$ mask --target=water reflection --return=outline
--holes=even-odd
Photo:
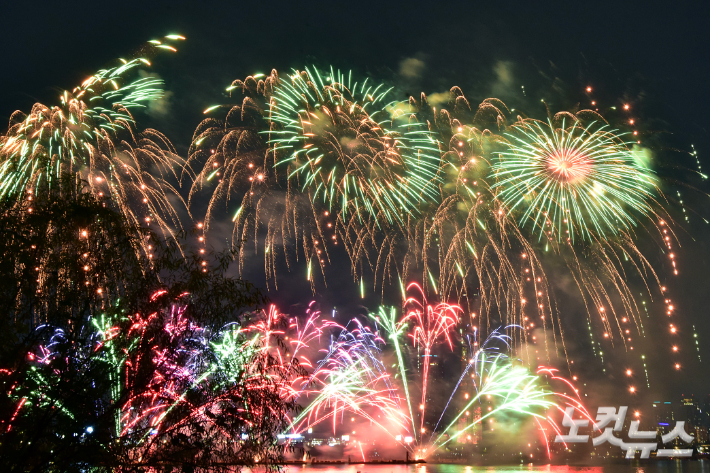
[[[356,464],[288,466],[284,473],[516,473],[520,472],[551,473],[699,473],[710,472],[710,461],[685,461],[655,461],[641,465],[629,463],[610,464],[602,466],[539,465],[495,466],[472,466],[448,464],[389,465],[363,464]]]

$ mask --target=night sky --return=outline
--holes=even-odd
[[[509,2],[220,2],[145,2],[53,2],[4,4],[0,24],[3,72],[0,76],[0,116],[7,117],[18,108],[27,112],[36,101],[52,104],[61,90],[72,88],[96,70],[137,49],[146,40],[175,32],[187,37],[176,55],[163,55],[152,70],[164,78],[170,96],[168,113],[142,117],[140,125],[161,129],[184,155],[205,107],[229,101],[223,89],[234,79],[275,68],[281,72],[311,64],[349,69],[395,85],[400,96],[441,93],[457,84],[474,104],[493,95],[540,118],[546,117],[541,98],[557,111],[594,100],[606,105],[631,103],[642,134],[652,148],[671,212],[677,216],[681,249],[677,250],[680,276],[671,278],[657,246],[643,247],[652,255],[660,255],[653,261],[677,306],[684,369],[675,372],[665,356],[670,342],[661,329],[637,346],[649,353],[652,390],[638,395],[636,401],[691,392],[700,398],[709,394],[710,341],[709,226],[708,186],[693,173],[698,166],[688,153],[695,144],[704,170],[710,173],[710,117],[710,42],[707,29],[710,7],[706,2]],[[604,391],[628,386],[619,374],[628,366],[638,372],[638,353],[606,357],[604,366],[592,356],[586,341],[586,314],[579,310],[579,303],[560,295],[571,355],[586,380]],[[348,270],[339,270],[330,275],[329,286],[315,297],[327,312],[334,304],[346,315],[374,309],[381,300],[374,296],[361,301]],[[283,308],[310,301],[310,290],[301,272],[282,281],[282,291],[268,295]],[[691,325],[695,325],[701,342],[701,364],[692,345]],[[676,192],[680,191],[691,222],[684,222]],[[403,75],[403,64],[420,64],[414,74]],[[663,318],[663,301],[655,301],[656,320]],[[263,269],[263,261],[257,256],[253,267]],[[645,384],[639,371],[636,384]],[[263,283],[256,271],[252,280]]]

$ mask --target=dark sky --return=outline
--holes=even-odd
[[[400,84],[401,90],[413,94],[442,92],[457,84],[474,103],[494,94],[532,107],[542,99],[560,109],[591,99],[583,91],[588,84],[594,87],[594,99],[606,104],[632,102],[644,132],[652,136],[657,155],[672,180],[679,178],[707,193],[708,187],[691,175],[696,163],[685,153],[673,152],[671,147],[686,151],[694,144],[706,169],[710,172],[710,143],[708,109],[710,102],[710,42],[707,29],[710,7],[707,2],[602,2],[590,1],[544,2],[469,1],[463,2],[226,2],[49,2],[4,4],[0,21],[0,42],[2,49],[0,116],[7,116],[16,109],[28,110],[34,102],[52,103],[60,91],[80,83],[95,70],[136,49],[147,39],[177,32],[188,38],[176,55],[156,61],[155,70],[165,79],[167,89],[172,92],[170,114],[148,123],[163,130],[183,152],[206,106],[226,101],[223,90],[233,79],[275,68],[281,71],[313,63],[355,70],[384,80],[398,80],[402,60],[415,57],[425,64],[418,77]],[[678,253],[682,275],[670,283],[690,343],[689,327],[696,324],[702,342],[710,341],[708,266],[708,229],[694,213],[689,224],[679,230],[683,248]],[[699,395],[710,394],[710,382],[695,374],[710,367],[710,350],[703,346],[703,364],[689,348],[684,356],[684,371],[678,374],[659,367],[656,384],[674,384],[674,390],[693,390]],[[358,311],[355,287],[347,277],[333,282],[327,294],[321,295],[323,304],[350,305],[353,312]],[[665,192],[682,190],[687,208],[708,218],[707,197],[686,187],[672,187],[670,181]],[[593,364],[581,342],[577,362]],[[660,337],[651,343],[659,343],[659,364],[669,341]],[[570,337],[585,335],[572,323]],[[273,295],[293,302],[298,292],[285,296]],[[672,200],[671,209],[679,213],[680,207]],[[620,366],[608,366],[610,371],[620,371]],[[610,364],[628,362],[622,357]],[[519,94],[523,85],[527,96]]]

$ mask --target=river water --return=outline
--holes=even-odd
[[[710,472],[710,461],[706,460],[660,461],[653,460],[642,464],[637,462],[607,464],[602,466],[539,465],[493,466],[471,466],[448,464],[390,465],[362,464],[356,464],[288,466],[285,473],[499,473],[530,472],[553,473],[691,473]]]

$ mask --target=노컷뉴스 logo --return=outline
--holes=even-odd
[[[633,459],[637,451],[641,452],[640,458],[649,458],[651,452],[656,450],[656,457],[692,457],[693,448],[685,449],[670,448],[672,449],[658,448],[657,431],[642,431],[638,430],[640,422],[636,420],[630,422],[628,434],[629,441],[625,441],[613,434],[622,430],[628,406],[621,406],[618,410],[613,407],[599,407],[597,413],[596,422],[592,422],[592,427],[601,434],[592,438],[592,442],[595,447],[607,442],[612,445],[617,446],[626,451],[626,459]],[[587,443],[591,435],[582,435],[578,433],[579,429],[589,426],[590,418],[573,419],[574,407],[566,407],[562,425],[569,428],[569,435],[556,435],[555,443]],[[662,436],[662,445],[668,444],[677,438],[690,445],[694,440],[693,436],[685,432],[685,421],[677,421],[673,430]],[[609,426],[613,421],[613,427]]]

